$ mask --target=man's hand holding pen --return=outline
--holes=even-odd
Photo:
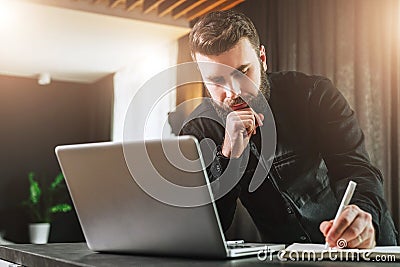
[[[375,230],[372,222],[372,218],[370,214],[362,210],[356,205],[348,205],[341,214],[337,221],[334,224],[334,220],[325,221],[320,224],[320,231],[324,234],[326,241],[330,247],[337,247],[337,241],[341,239],[346,240],[347,244],[347,248],[373,248],[375,245]]]

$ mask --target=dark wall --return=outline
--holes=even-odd
[[[6,238],[16,242],[27,242],[27,224],[28,218],[19,204],[28,197],[28,181],[27,176],[30,171],[35,171],[39,177],[48,181],[52,180],[60,171],[54,150],[57,145],[64,144],[105,141],[110,140],[113,94],[113,88],[112,75],[92,84],[85,84],[53,81],[50,85],[40,86],[35,79],[6,76],[0,76],[0,137],[1,143],[0,160],[1,164],[0,173],[0,229],[6,230]],[[75,213],[65,214],[56,216],[49,239],[58,242],[79,240],[83,239]]]
[[[278,20],[278,12],[282,11],[278,7],[279,4],[277,0],[249,0],[251,1],[246,1],[238,5],[234,9],[242,12],[251,19],[255,26],[259,35],[261,45],[264,45],[267,53],[267,59],[268,71],[279,71],[277,64],[277,57],[278,45],[282,45],[283,42],[280,42],[279,30],[280,26]],[[292,2],[295,4],[295,1]]]
[[[114,89],[113,80],[113,75],[109,75],[104,78],[94,83],[89,86],[90,92],[91,90],[90,96],[92,99],[89,112],[89,140],[109,141],[111,136],[112,128],[113,106],[113,100],[114,102],[113,93]]]

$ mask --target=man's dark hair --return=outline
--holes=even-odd
[[[195,57],[195,53],[199,53],[205,55],[218,55],[229,50],[235,46],[241,38],[247,37],[254,49],[258,53],[260,45],[259,37],[255,27],[251,20],[242,13],[232,10],[228,10],[226,11],[219,11],[208,13],[198,20],[194,26],[189,36],[189,42],[191,53],[193,58]]]

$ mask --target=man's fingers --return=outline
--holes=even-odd
[[[250,136],[250,135],[255,134],[255,128],[257,127],[255,115],[253,113],[245,112],[239,113],[241,112],[234,112],[236,113],[232,115],[233,121],[235,125],[236,130],[244,129],[246,130],[246,134]]]
[[[331,228],[333,224],[333,220],[329,220],[331,221],[323,221],[320,225],[320,230],[323,234],[325,237]]]
[[[360,211],[357,217],[349,227],[345,230],[343,234],[340,238],[346,240],[347,240],[347,247],[352,248],[370,248],[374,246],[375,238],[375,232],[374,227],[372,223],[372,218],[370,214],[361,210]]]
[[[234,127],[236,130],[247,129],[252,125],[255,125],[254,118],[254,117],[255,116],[247,114],[249,115],[242,115],[238,116],[238,115],[230,117],[232,118],[231,122],[232,122]]]
[[[353,240],[359,236],[367,227],[369,223],[368,221],[363,219],[361,215],[360,215],[355,218],[355,219],[347,229],[345,229],[345,230],[340,238],[349,241],[349,240]]]
[[[256,126],[255,125],[254,117],[252,115],[251,117],[244,119],[239,120],[235,122],[235,126],[237,130],[239,130],[243,131],[243,134],[251,135],[254,131]]]
[[[238,113],[234,112],[236,113],[232,113],[231,118],[234,121],[241,122],[239,121],[248,120],[252,120],[254,121],[255,119],[253,114],[251,113],[246,113],[242,114]]]
[[[250,136],[256,133],[255,130],[256,132],[256,127],[257,127],[254,121],[255,120],[250,120],[252,121],[248,121],[246,129],[248,137],[249,136]]]
[[[229,113],[226,120],[225,138],[222,153],[228,157],[237,158],[241,156],[245,148],[249,142],[250,137],[256,133],[256,129],[259,125],[259,121],[262,123],[263,116],[258,115],[256,116],[254,111],[249,108],[243,108],[245,109],[235,110]]]
[[[375,232],[374,227],[372,223],[372,216],[355,205],[348,205],[339,217],[337,221],[333,223],[326,236],[326,240],[330,246],[337,246],[336,242],[340,239],[344,239],[347,243],[347,247],[352,248],[372,248],[375,244]],[[321,223],[320,228],[322,232],[326,231],[328,224],[326,223]]]
[[[255,121],[257,126],[261,126],[263,125],[264,115],[261,113],[257,113],[253,111],[254,110],[250,108],[246,108],[244,109],[238,110],[231,112],[234,113],[238,118],[242,118],[242,116],[248,116],[246,115],[253,116],[254,116]]]
[[[331,245],[335,245],[337,240],[341,237],[343,233],[353,222],[361,210],[356,206],[355,205],[351,205],[346,207],[339,217],[337,221],[333,224],[326,237],[326,241]]]
[[[373,228],[366,227],[363,232],[362,232],[354,238],[351,240],[347,242],[347,247],[350,248],[371,248],[375,246],[375,243],[374,238],[371,237],[375,235]]]
[[[263,126],[264,115],[260,113],[259,114],[255,113],[254,112],[254,116],[256,121],[256,125],[259,126]]]

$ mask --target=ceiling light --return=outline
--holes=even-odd
[[[38,83],[40,85],[46,85],[50,84],[51,80],[51,78],[50,73],[46,72],[39,74]]]

